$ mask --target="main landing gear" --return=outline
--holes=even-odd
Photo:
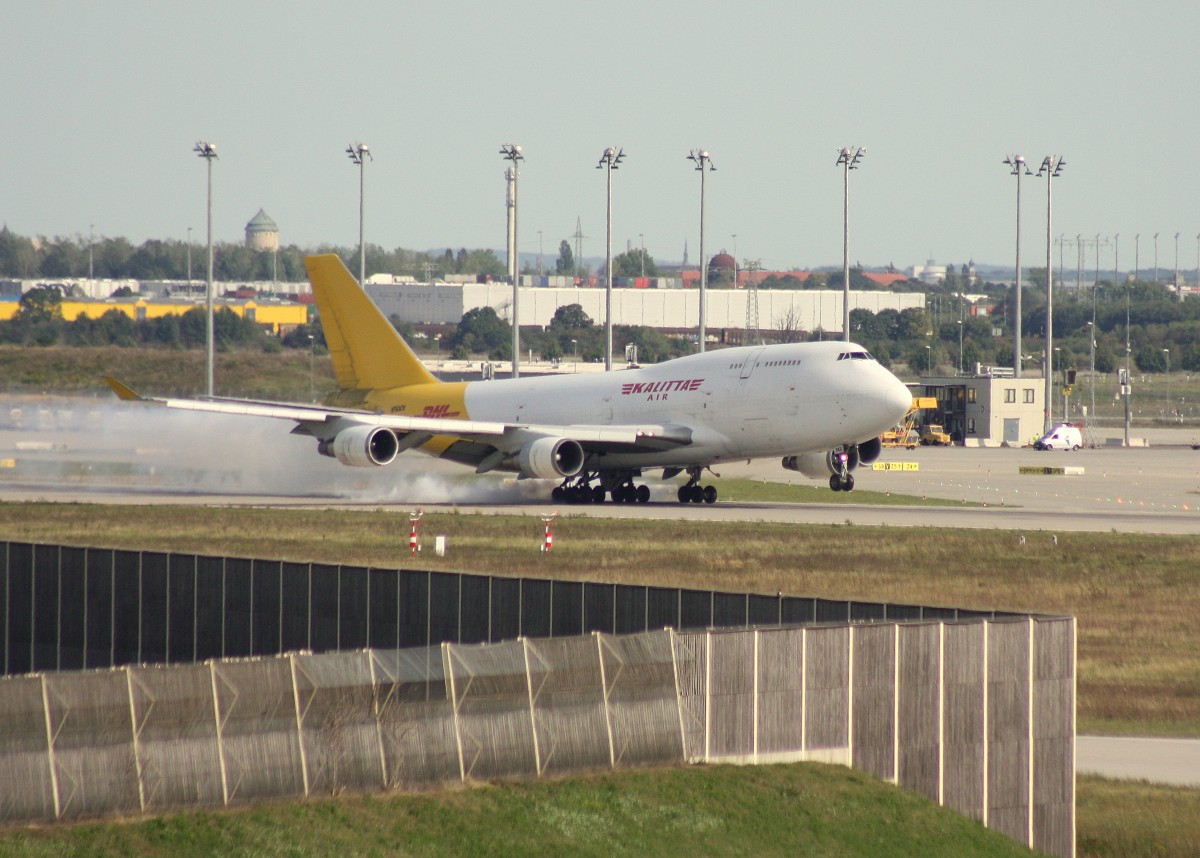
[[[701,503],[714,504],[717,499],[717,488],[711,485],[705,486],[699,486],[702,469],[698,468],[692,468],[688,471],[690,478],[689,482],[679,488],[677,495],[679,503]]]
[[[636,485],[633,481],[633,474],[621,474],[613,476],[606,480],[594,473],[587,473],[566,480],[552,491],[552,498],[555,502],[578,503],[603,503],[610,494],[614,503],[648,503],[650,499],[650,488],[645,485]],[[595,479],[602,479],[599,485],[591,485]]]

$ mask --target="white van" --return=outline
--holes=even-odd
[[[1079,428],[1070,423],[1060,423],[1053,427],[1051,431],[1040,438],[1033,445],[1036,450],[1079,450],[1083,445],[1083,438]]]

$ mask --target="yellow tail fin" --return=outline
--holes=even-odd
[[[307,256],[305,262],[339,387],[343,390],[383,389],[439,382],[427,370],[335,254]]]

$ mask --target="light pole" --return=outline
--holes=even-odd
[[[624,157],[623,149],[609,146],[604,150],[596,168],[606,170],[606,284],[605,307],[605,371],[612,371],[612,286],[613,282],[612,261],[612,172],[618,168]]]
[[[639,233],[640,249],[641,253],[640,260],[640,275],[643,279],[645,276],[645,257],[644,234]]]
[[[374,160],[366,143],[358,142],[353,142],[345,150],[352,162],[359,167],[360,173],[359,239],[360,273],[359,280],[360,286],[365,286],[365,259],[364,224],[365,160]]]
[[[927,353],[927,375],[932,377],[932,368],[931,345],[925,345],[924,347]]]
[[[212,212],[212,162],[218,157],[215,145],[199,140],[192,149],[198,156],[206,160],[207,170],[207,263],[206,308],[206,395],[212,397],[214,393],[214,364],[213,267]]]
[[[1176,231],[1174,238],[1174,253],[1175,257],[1174,270],[1174,276],[1173,285],[1178,294],[1179,280],[1179,241],[1180,233]]]
[[[520,277],[519,264],[518,223],[518,162],[523,161],[522,146],[506,143],[500,147],[499,154],[510,163],[511,202],[510,207],[511,216],[510,237],[509,266],[513,289],[512,310],[512,378],[519,378],[520,337],[519,332],[519,281]]]
[[[706,329],[706,314],[705,295],[707,271],[707,263],[704,252],[705,185],[705,173],[716,170],[708,151],[698,148],[689,152],[687,158],[695,163],[695,170],[700,172],[701,176],[700,215],[700,275],[699,298],[699,319],[698,323],[699,331],[698,350],[701,354],[705,351]]]
[[[1134,281],[1140,280],[1140,233],[1135,235],[1135,274]]]
[[[1096,324],[1094,319],[1087,323],[1090,341],[1090,369],[1089,380],[1090,406],[1089,419],[1095,416],[1095,386],[1094,382],[1095,372]]]
[[[1062,388],[1063,401],[1062,420],[1065,421],[1069,420],[1069,416],[1067,412],[1067,400],[1065,390],[1065,382]],[[1061,362],[1056,359],[1061,356],[1056,354],[1055,357],[1055,361],[1061,368]],[[1054,347],[1053,351],[1056,353],[1060,352],[1060,347]]]
[[[1119,267],[1119,233],[1114,235],[1114,286],[1120,282]]]
[[[1154,282],[1159,283],[1158,272],[1158,241],[1159,233],[1156,232],[1153,237],[1154,239]]]
[[[850,289],[850,278],[848,248],[849,238],[849,171],[856,169],[867,151],[862,147],[844,147],[839,149],[836,164],[843,166],[844,180],[843,242],[843,341],[850,342],[850,311],[849,307]]]
[[[573,356],[576,363],[578,362],[577,339],[572,338],[571,342],[573,351]]]
[[[1170,373],[1170,348],[1162,349],[1166,359],[1166,401],[1165,418],[1170,423],[1171,415]]]
[[[1014,347],[1013,355],[1014,377],[1021,378],[1022,302],[1022,276],[1020,252],[1021,179],[1022,175],[1033,175],[1026,165],[1024,156],[1017,154],[1010,154],[1003,163],[1011,167],[1011,175],[1016,176],[1016,248],[1014,296],[1014,317],[1013,321]]]
[[[1130,445],[1131,403],[1131,392],[1132,388],[1130,374],[1131,349],[1130,340],[1130,297],[1132,282],[1127,281],[1126,286],[1125,365],[1124,370],[1125,382],[1120,388],[1124,403],[1124,445],[1127,449]]]
[[[958,376],[961,377],[964,375],[963,364],[963,321],[961,318],[957,321],[959,337],[959,349],[958,372]],[[960,314],[962,303],[960,298],[960,300]]]
[[[541,276],[543,272],[542,268],[543,246],[543,231],[539,229],[538,231],[539,245],[537,265],[537,271],[539,276]]]
[[[1047,210],[1046,257],[1047,300],[1046,305],[1046,333],[1045,401],[1045,412],[1044,431],[1048,433],[1052,429],[1053,371],[1052,338],[1053,334],[1052,299],[1053,295],[1052,256],[1052,180],[1059,175],[1067,163],[1061,156],[1049,155],[1044,158],[1037,175],[1046,177]]]

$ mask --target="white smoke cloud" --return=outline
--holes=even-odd
[[[315,438],[291,434],[291,421],[171,410],[157,406],[96,399],[36,399],[11,397],[0,401],[0,485],[54,487],[136,493],[158,492],[326,498],[369,503],[529,503],[548,499],[554,482],[495,475],[476,476],[468,469],[408,450],[386,467],[354,469],[317,453]]]

